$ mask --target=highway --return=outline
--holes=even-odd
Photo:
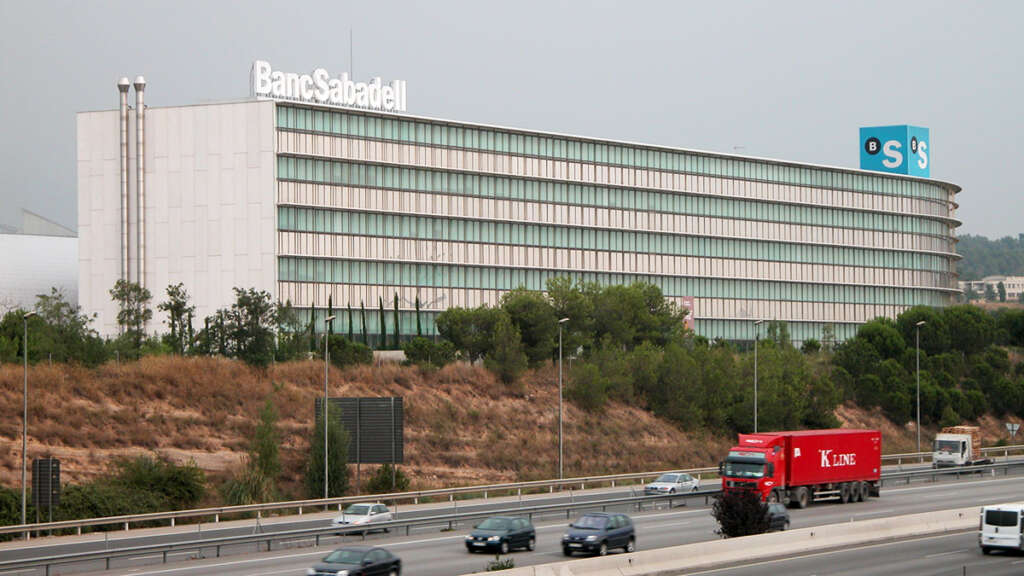
[[[791,512],[793,528],[806,527],[1024,499],[1024,476],[1017,475],[884,488],[881,498],[862,503],[844,505],[824,503]],[[249,552],[220,558],[211,558],[160,565],[158,557],[117,560],[108,575],[163,576],[201,576],[210,574],[255,576],[300,575],[318,558],[343,542],[338,538],[314,549],[311,541],[294,549],[257,552],[251,545]],[[436,529],[425,529],[410,535],[376,534],[367,537],[366,542],[387,547],[403,559],[405,575],[446,576],[483,570],[490,556],[467,553],[462,542],[468,526],[451,532],[440,532]],[[715,524],[706,507],[688,506],[632,514],[637,528],[637,546],[640,550],[713,540]],[[518,567],[564,560],[558,540],[567,523],[563,516],[535,520],[539,542],[535,552],[515,552],[510,554]],[[76,565],[74,571],[100,570],[103,564],[95,563],[90,566]],[[42,573],[40,571],[19,571],[19,576]],[[346,542],[361,541],[358,537],[346,537]],[[68,568],[62,568],[60,573],[69,573]]]
[[[977,531],[966,533],[948,534],[911,540],[855,547],[847,550],[809,554],[799,557],[757,562],[727,568],[684,573],[688,576],[760,576],[764,574],[784,574],[790,576],[861,576],[898,574],[902,576],[986,576],[1019,575],[1024,573],[1024,555],[994,552],[990,557],[982,555],[977,542]]]

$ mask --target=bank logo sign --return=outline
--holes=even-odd
[[[346,72],[334,78],[323,68],[317,68],[310,74],[300,74],[273,70],[269,62],[258,60],[253,63],[251,74],[252,96],[333,106],[350,107],[391,112],[406,112],[406,82],[402,80],[394,80],[386,84],[377,76],[368,82],[354,82]]]
[[[929,128],[903,125],[864,128],[860,128],[860,168],[864,170],[880,171],[922,177],[930,177],[930,150]]]

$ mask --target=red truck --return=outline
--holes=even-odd
[[[878,430],[833,429],[779,432],[739,435],[738,445],[730,449],[727,458],[719,465],[723,491],[741,489],[757,490],[765,501],[782,502],[792,507],[803,508],[811,501],[837,500],[843,503],[863,500],[870,496],[878,496],[881,465],[881,436]]]

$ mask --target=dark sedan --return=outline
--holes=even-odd
[[[584,552],[605,555],[609,549],[620,548],[627,552],[633,552],[635,548],[635,532],[633,524],[630,518],[623,514],[595,513],[589,513],[582,516],[569,526],[569,531],[563,536],[561,541],[564,555],[569,556],[576,552]]]
[[[466,548],[469,552],[484,551],[497,552],[501,554],[507,554],[511,549],[524,548],[531,551],[535,549],[536,536],[534,527],[528,518],[518,517],[504,517],[499,516],[488,518],[476,525],[470,535],[466,536],[465,541]]]
[[[399,576],[401,572],[401,560],[385,549],[377,547],[348,547],[337,549],[333,551],[312,567],[307,570],[307,576]]]

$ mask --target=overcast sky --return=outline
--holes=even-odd
[[[849,167],[859,166],[858,127],[907,123],[931,128],[932,177],[960,184],[959,232],[997,237],[1024,232],[1024,201],[1015,171],[1021,164],[1017,142],[1023,133],[1024,2],[760,2],[572,2],[514,0],[503,2],[277,2],[261,1],[65,2],[0,0],[0,223],[18,226],[22,207],[76,228],[75,112],[117,108],[117,78],[146,75],[146,101],[149,106],[178,105],[247,97],[250,63],[263,58],[279,70],[305,72],[324,66],[333,76],[349,69],[349,29],[354,31],[354,76],[407,80],[409,114]]]

